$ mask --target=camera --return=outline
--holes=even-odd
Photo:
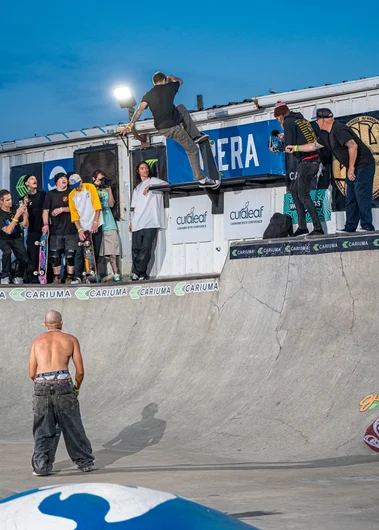
[[[285,151],[285,145],[283,137],[283,133],[280,133],[279,130],[273,129],[271,133],[269,140],[269,148],[272,152],[276,153]]]

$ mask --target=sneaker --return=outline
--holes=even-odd
[[[214,180],[207,177],[198,181],[199,185],[199,186],[204,188],[209,187],[213,189],[217,189],[220,185],[220,180]]]
[[[149,280],[148,279],[148,277],[144,275],[142,275],[138,277],[138,280],[143,281]]]
[[[42,472],[36,472],[34,469],[33,471],[33,475],[36,476],[48,476],[52,474],[50,471]]]
[[[198,144],[208,140],[209,139],[209,135],[204,133],[201,133],[199,137],[194,138],[194,142]]]
[[[371,229],[360,227],[357,229],[357,232],[362,232],[364,233],[376,231]]]
[[[79,284],[81,283],[81,279],[77,277],[71,281],[71,284]]]
[[[55,284],[61,284],[61,280],[59,276],[55,276],[52,283]]]
[[[116,282],[120,282],[121,280],[120,274],[114,274],[113,277],[113,281]]]
[[[354,233],[357,231],[355,230],[349,230],[345,228],[341,229],[336,229],[336,233]]]
[[[1,283],[2,285],[6,285],[10,284],[10,278],[8,277],[3,278],[1,279]]]
[[[137,281],[139,278],[137,274],[133,273],[132,273],[131,277],[131,281]]]
[[[305,235],[309,233],[308,229],[301,229],[299,228],[294,232],[293,237],[297,237],[303,235]]]
[[[15,284],[19,285],[24,284],[24,281],[22,277],[14,277],[12,281]]]
[[[324,233],[323,229],[314,229],[310,234],[309,232],[309,236],[320,236],[324,235]]]
[[[78,467],[78,470],[82,472],[91,472],[93,469],[93,464],[90,465],[81,467]]]
[[[71,276],[67,276],[64,283],[67,284],[72,284],[72,283],[74,280],[75,279]]]

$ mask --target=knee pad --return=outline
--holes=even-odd
[[[59,249],[52,249],[50,253],[50,262],[52,266],[53,267],[59,267],[61,264],[61,250]]]
[[[65,255],[66,259],[66,262],[67,266],[72,267],[75,265],[75,250],[68,250]]]

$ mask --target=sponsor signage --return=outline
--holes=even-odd
[[[310,195],[316,207],[320,220],[326,222],[331,221],[331,206],[330,193],[328,189],[319,189],[315,190],[311,190]],[[284,196],[284,202],[283,213],[289,215],[292,219],[293,224],[298,224],[298,216],[295,204],[291,193],[286,193]],[[309,213],[307,211],[306,216],[306,223],[313,223]]]
[[[213,238],[213,225],[212,206],[208,195],[186,197],[170,199],[170,223],[171,243],[175,244],[211,241]]]
[[[278,129],[279,125],[276,119],[253,123],[204,131],[210,136],[210,143],[217,166],[222,178],[247,177],[270,174],[285,175],[285,162],[284,153],[274,154],[268,148],[268,141],[272,129]],[[193,174],[185,150],[175,141],[168,138],[166,143],[167,151],[168,177],[169,184],[177,184],[193,181]]]
[[[278,243],[254,243],[247,245],[230,247],[230,259],[235,259],[256,258],[295,255],[310,255],[327,253],[356,251],[367,250],[379,250],[379,233],[374,236],[362,236],[352,237],[348,239],[341,237],[298,241],[293,240],[288,242],[278,241]]]
[[[271,207],[271,189],[256,189],[252,190],[231,192],[225,193],[224,202],[224,235],[225,239],[248,239],[262,237],[265,230],[269,223],[272,214]]]
[[[54,288],[36,288],[20,287],[0,290],[0,301],[8,299],[18,302],[22,302],[30,300],[75,299],[83,301],[94,299],[115,298],[126,297],[129,295],[132,300],[148,297],[169,296],[174,293],[175,295],[180,297],[187,294],[218,291],[219,287],[218,280],[211,279],[206,281],[192,282],[180,282],[173,287],[170,285],[158,285],[140,284],[132,287],[129,292],[126,286],[108,287],[91,287],[85,286],[74,289],[71,289],[66,287],[58,289]]]
[[[54,178],[56,174],[61,173],[66,173],[70,172],[74,170],[74,162],[73,158],[65,158],[67,159],[62,159],[44,162],[43,165],[43,188],[46,192],[55,189],[56,187]]]

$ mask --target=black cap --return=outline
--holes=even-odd
[[[316,119],[327,118],[333,118],[333,114],[331,110],[327,108],[318,108],[316,112]]]

